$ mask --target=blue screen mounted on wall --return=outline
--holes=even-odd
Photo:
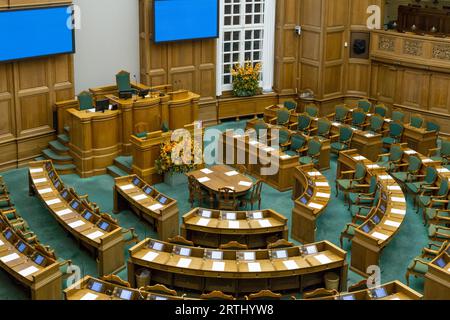
[[[154,0],[154,32],[153,41],[157,43],[175,41],[214,38],[218,38],[219,34],[219,0]]]
[[[75,53],[75,48],[74,29],[69,27],[72,16],[72,10],[70,6],[60,6],[56,7],[51,7],[31,9],[13,10],[0,11],[0,62],[12,61],[29,58],[47,56],[59,54],[71,53]]]

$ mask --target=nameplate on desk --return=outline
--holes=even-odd
[[[56,199],[53,199],[46,201],[46,204],[50,206],[51,205],[58,204],[56,203],[61,203],[61,200],[58,198],[54,198]]]
[[[163,209],[163,205],[162,205],[158,203],[155,204],[148,207],[148,209],[150,209],[152,211],[157,211],[161,209],[162,207]]]
[[[87,112],[95,113],[96,111],[96,109],[94,108],[89,108],[91,109],[86,109],[86,113]]]
[[[50,188],[44,188],[46,189],[42,189],[38,190],[39,195],[40,194],[44,194],[51,193],[52,191],[52,189]]]
[[[177,264],[177,267],[186,268],[188,268],[190,265],[192,260],[191,259],[181,258],[180,258]]]
[[[375,136],[375,135],[371,133],[367,133],[366,135],[365,133],[365,137],[370,138]]]
[[[433,162],[433,160],[428,158],[424,158],[426,159],[422,159],[422,163],[428,163]]]
[[[45,178],[40,178],[32,180],[35,182],[33,183],[42,183],[47,181],[47,179]]]
[[[402,209],[393,208],[392,210],[391,208],[391,213],[402,215],[405,215],[406,214],[406,210]]]
[[[384,224],[388,226],[389,226],[397,228],[401,225],[399,222],[397,222],[390,220],[386,220]]]
[[[308,175],[312,177],[321,176],[321,173],[317,171],[310,171],[312,172],[308,172]]]
[[[30,173],[39,173],[43,172],[43,168],[30,168]]]
[[[394,121],[391,119],[387,118],[383,120],[386,122],[389,122],[387,123]]]
[[[374,232],[373,231],[372,236],[380,240],[385,240],[389,238],[389,236],[378,232]]]
[[[450,170],[446,168],[438,168],[437,171],[439,173],[446,173],[450,172]]]
[[[83,221],[79,220],[76,221],[68,224],[69,227],[73,228],[73,229],[81,226],[85,224]]]
[[[322,264],[325,264],[330,263],[333,261],[324,254],[320,254],[313,257]]]
[[[238,175],[239,173],[236,171],[228,171],[230,172],[226,172],[225,175],[229,176],[229,177]]]
[[[255,219],[262,219],[263,217],[263,213],[261,212],[252,212],[254,213],[250,213],[252,214],[252,218]]]
[[[149,261],[147,262],[152,262],[155,258],[159,256],[159,254],[151,251],[149,252],[142,257],[142,260]]]
[[[390,199],[394,202],[396,202],[405,203],[406,201],[404,197],[393,197]]]
[[[208,225],[210,221],[209,219],[201,218],[200,218],[196,224],[196,225],[201,226],[206,226]]]
[[[250,182],[244,181],[240,181],[239,184],[240,186],[249,187],[253,184]]]
[[[318,187],[329,187],[329,186],[328,182],[317,182],[314,184]]]
[[[130,184],[122,186],[119,187],[124,191],[126,191],[134,188],[134,185]]]
[[[390,300],[402,300],[398,297],[395,296],[389,299]]]
[[[261,272],[261,267],[260,263],[248,263],[248,268],[250,272]]]
[[[215,271],[224,271],[225,269],[225,263],[223,262],[213,262],[212,266],[212,270]]]
[[[371,165],[367,165],[367,169],[377,169],[381,168],[379,165],[375,164],[369,164]]]
[[[289,155],[283,155],[279,157],[281,158],[279,159],[286,160],[291,158],[291,156]]]
[[[200,171],[205,174],[209,174],[213,173],[213,171],[209,169],[206,168],[201,170]]]
[[[367,158],[363,156],[356,156],[352,158],[357,161],[367,160]]]
[[[202,177],[198,179],[198,182],[202,183],[210,181],[210,178],[206,177]]]
[[[409,155],[417,154],[418,153],[414,150],[407,150],[403,152],[406,154]]]
[[[228,228],[232,228],[236,229],[240,228],[240,224],[239,221],[228,221]]]
[[[24,277],[26,277],[35,273],[40,270],[34,266],[31,266],[27,268],[20,271],[19,270],[19,274],[23,276]]]
[[[98,296],[98,295],[91,293],[87,293],[79,300],[96,300]]]
[[[16,253],[12,253],[12,254],[5,256],[1,258],[0,259],[3,263],[7,263],[17,259],[21,257]]]
[[[391,191],[400,191],[402,190],[400,186],[388,186],[387,189]]]
[[[62,216],[72,213],[73,212],[69,209],[65,209],[63,210],[62,210],[55,212],[56,215],[61,217]]]
[[[341,126],[341,123],[337,122],[332,122],[332,125],[337,127]]]
[[[0,241],[0,246],[3,246],[4,244],[4,243],[1,239]]]
[[[270,227],[272,227],[272,225],[270,221],[266,219],[262,220],[260,220],[258,221],[261,227],[265,228]]]
[[[316,194],[317,197],[324,198],[330,198],[330,194],[326,193],[318,192]]]
[[[142,200],[147,199],[147,196],[143,194],[139,194],[141,195],[134,196],[133,199],[133,200],[138,201]]]
[[[94,240],[104,235],[104,233],[100,231],[96,231],[92,233],[87,235],[88,238]]]
[[[288,261],[283,261],[284,266],[289,270],[297,269],[299,268],[296,262],[291,260],[286,260]]]
[[[323,208],[324,207],[323,205],[312,202],[308,204],[308,206],[314,209],[318,209],[319,210]]]
[[[381,175],[377,177],[381,180],[389,180],[394,179],[389,175]]]

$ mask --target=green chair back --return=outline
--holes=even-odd
[[[347,142],[352,139],[353,134],[353,130],[348,126],[340,126],[339,131],[339,141],[343,143],[346,142]]]
[[[366,99],[362,99],[358,101],[357,107],[361,109],[366,113],[369,113],[372,107],[372,106],[371,102]]]
[[[85,110],[90,109],[94,107],[93,102],[93,97],[91,93],[87,91],[83,91],[78,95],[78,99],[80,108],[80,110]]]
[[[290,132],[286,129],[280,129],[279,132],[279,145],[284,144],[288,142],[290,138]]]
[[[322,143],[317,139],[310,139],[308,143],[308,153],[307,151],[308,156],[312,156],[310,157],[316,156],[321,153]]]
[[[366,175],[366,168],[364,164],[360,162],[359,161],[356,165],[354,178],[358,180],[359,180],[363,179]]]
[[[398,110],[394,110],[392,113],[392,119],[393,121],[402,122],[400,123],[404,122],[405,114],[402,112]]]
[[[395,122],[391,122],[389,126],[389,135],[393,138],[397,139],[398,140],[400,139],[404,131],[404,127],[401,123]]]
[[[148,133],[145,131],[144,132],[140,132],[135,134],[135,136],[141,139],[146,138]]]
[[[294,151],[295,151],[303,147],[304,147],[305,143],[306,143],[306,139],[303,135],[299,134],[293,134],[291,137],[291,145],[290,149]]]
[[[283,104],[285,108],[289,110],[290,111],[296,111],[297,107],[297,103],[294,101],[285,101]]]
[[[408,172],[413,173],[415,173],[419,171],[422,165],[422,162],[420,158],[414,155],[410,155],[408,161]]]
[[[370,130],[374,132],[380,132],[382,129],[384,123],[384,119],[378,115],[373,115],[370,119]]]
[[[377,176],[375,175],[373,175],[370,180],[369,190],[370,191],[368,192],[372,194],[376,192],[377,188]]]
[[[438,191],[438,196],[443,196],[447,195],[449,190],[448,185],[448,179],[441,179],[441,182],[440,187]]]
[[[355,126],[359,127],[360,126],[366,121],[366,114],[363,109],[360,109],[353,111],[352,120],[352,125]]]
[[[436,169],[433,167],[427,167],[426,172],[425,178],[424,180],[427,184],[431,185],[434,184],[437,179],[438,174]]]
[[[331,123],[328,119],[324,118],[320,118],[318,121],[318,126],[317,135],[323,137],[328,138],[331,128]]]
[[[413,115],[412,117],[411,115],[410,124],[411,126],[417,128],[421,128],[422,126],[424,121],[422,117]]]
[[[335,120],[340,122],[344,122],[346,119],[349,112],[349,109],[344,105],[336,105],[335,110]]]
[[[395,145],[391,147],[389,159],[390,161],[394,161],[395,162],[401,160],[402,157],[404,152],[400,146],[396,145]]]
[[[262,130],[266,130],[267,132],[268,127],[266,123],[264,121],[260,120],[255,124],[254,128],[256,132],[257,137],[259,138]]]
[[[288,109],[283,108],[277,111],[277,124],[279,125],[283,125],[289,122],[290,117],[290,113]]]
[[[439,133],[440,129],[440,126],[437,124],[433,122],[427,121],[426,126],[427,131],[436,131],[434,132]]]
[[[117,87],[119,92],[128,92],[132,91],[132,89],[130,79],[130,73],[129,73],[125,71],[121,71],[117,74],[116,75],[116,81]]]
[[[316,118],[314,117],[318,117],[319,110],[318,107],[314,104],[307,104],[305,108],[306,113],[311,117]]]
[[[312,119],[311,118],[307,113],[303,113],[298,116],[298,128],[297,126],[298,131],[304,131],[310,127]]]
[[[441,157],[446,157],[450,156],[450,140],[441,139],[441,144],[440,153]]]
[[[387,112],[387,109],[385,105],[383,104],[377,104],[375,107],[375,111],[374,109],[375,114],[382,116],[380,117],[385,117]]]

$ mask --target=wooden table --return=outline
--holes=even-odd
[[[425,275],[425,279],[424,298],[427,300],[450,300],[450,244],[444,251],[428,264],[428,270]]]
[[[206,247],[216,248],[231,241],[236,241],[240,243],[245,244],[250,248],[266,248],[268,244],[269,240],[275,241],[279,239],[283,239],[288,240],[288,235],[287,218],[280,214],[272,210],[250,211],[237,211],[232,213],[225,211],[195,208],[183,216],[183,222],[181,228],[181,235],[188,240],[193,241],[195,245]]]

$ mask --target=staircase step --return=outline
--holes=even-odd
[[[126,172],[118,167],[114,165],[107,167],[107,173],[112,176],[115,177],[117,177],[126,176],[130,174]]]
[[[73,164],[62,164],[64,165],[59,164],[55,164],[54,166],[56,170],[57,170],[59,174],[67,174],[76,173],[76,166]]]
[[[52,150],[56,153],[60,155],[68,155],[69,148],[67,147],[58,140],[54,140],[49,142],[50,148]]]
[[[71,164],[73,160],[73,159],[71,156],[67,155],[60,155],[54,152],[53,150],[49,149],[44,149],[43,151],[43,155],[48,159],[54,160],[55,164]]]
[[[131,156],[120,156],[114,159],[114,165],[129,174],[132,172],[132,163],[133,161]]]
[[[63,145],[67,145],[68,144],[70,140],[68,135],[64,134],[61,134],[57,136],[59,142],[63,144]]]

